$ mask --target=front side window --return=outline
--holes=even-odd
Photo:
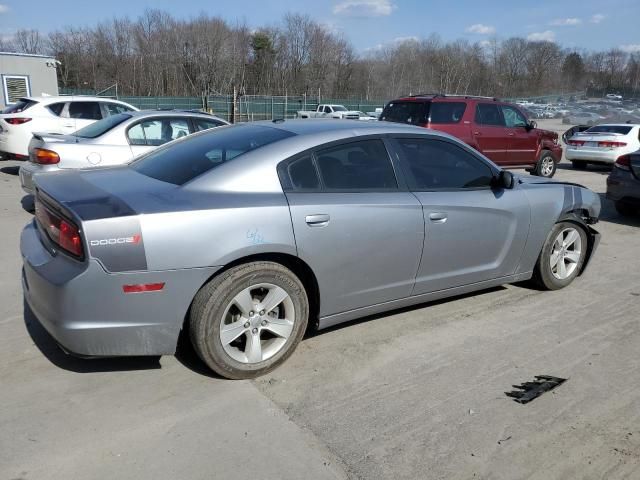
[[[504,126],[503,118],[497,104],[489,104],[479,103],[476,108],[475,122],[480,125],[495,126]]]
[[[430,122],[434,124],[452,124],[459,123],[463,117],[466,107],[466,103],[462,102],[433,102],[431,105]]]
[[[169,145],[153,151],[131,163],[132,168],[142,174],[158,180],[178,185],[182,185],[212,169],[237,158],[246,153],[295,135],[288,131],[263,126],[247,124],[240,124],[226,129],[216,129],[203,133],[195,135],[184,141]]]
[[[396,140],[402,155],[403,167],[407,174],[409,186],[412,190],[462,189],[487,187],[491,184],[493,173],[489,166],[462,148],[451,143],[439,140],[410,138]]]
[[[69,114],[70,118],[78,119],[95,120],[100,120],[102,117],[100,106],[98,102],[71,102],[69,106]]]
[[[223,123],[213,120],[208,120],[197,118],[192,118],[195,127],[195,131],[199,131],[206,130],[220,126],[224,125]]]
[[[187,119],[167,118],[146,120],[130,128],[127,134],[131,145],[159,146],[176,139],[189,135],[189,128]]]
[[[525,117],[516,109],[510,106],[506,105],[502,105],[501,107],[506,127],[510,128],[521,127],[525,127],[528,123]]]
[[[397,183],[393,167],[384,144],[381,140],[364,140],[366,141],[353,142],[326,149],[320,150],[316,153],[316,162],[325,188],[332,190],[380,190],[397,189]]]

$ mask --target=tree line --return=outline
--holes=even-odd
[[[128,17],[116,18],[88,27],[66,27],[45,34],[35,30],[18,30],[13,38],[0,44],[1,50],[51,55],[61,62],[58,68],[59,86],[99,91],[117,84],[119,94],[142,96],[199,96],[231,93],[269,95],[303,95],[369,99],[392,98],[400,95],[439,92],[507,97],[544,95],[550,93],[588,89],[600,92],[620,92],[635,95],[640,88],[640,54],[615,49],[594,52],[564,48],[553,42],[513,38],[472,43],[466,40],[444,41],[436,34],[421,40],[409,39],[379,46],[358,54],[346,38],[305,15],[287,13],[279,24],[255,29],[205,14],[187,20],[176,18],[162,10],[149,9],[134,21]]]

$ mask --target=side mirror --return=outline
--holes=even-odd
[[[515,178],[512,172],[505,170],[501,170],[497,177],[494,177],[494,185],[499,188],[508,189],[513,189],[515,185]]]
[[[537,122],[536,122],[533,120],[531,120],[526,127],[527,131],[528,129],[529,131],[534,129],[537,128]]]

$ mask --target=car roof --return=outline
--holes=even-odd
[[[332,133],[338,137],[343,138],[372,134],[393,133],[424,133],[424,128],[410,125],[383,121],[367,123],[343,119],[295,119],[293,120],[281,120],[252,122],[251,125],[259,125],[276,128],[290,132],[298,136],[313,135],[321,133]]]
[[[191,117],[189,116],[204,118],[217,120],[228,124],[228,122],[223,119],[211,114],[203,112],[175,109],[156,109],[152,110],[143,110],[128,112],[125,113],[135,118],[140,117],[163,117],[177,115],[187,117]]]
[[[495,97],[478,96],[468,95],[444,94],[417,94],[399,98],[389,103],[400,101],[436,101],[459,100],[474,100],[495,101],[497,102],[502,100]]]
[[[595,125],[592,127],[640,127],[640,124],[632,123],[603,123],[601,124]]]
[[[61,95],[59,96],[38,96],[20,97],[23,99],[44,103],[64,102],[69,101],[90,101],[113,102],[128,105],[127,103],[122,101],[107,97],[86,96],[78,95]]]

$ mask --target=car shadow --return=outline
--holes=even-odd
[[[6,166],[8,167],[4,167],[0,168],[0,172],[10,175],[17,176],[19,175],[19,172],[20,166]]]
[[[30,194],[23,196],[20,202],[22,207],[26,212],[34,214],[35,210],[35,200],[34,195]]]
[[[23,307],[25,325],[28,333],[36,346],[47,359],[58,368],[77,373],[87,373],[110,372],[144,370],[157,369],[161,368],[160,361],[160,356],[130,357],[88,358],[80,358],[66,353],[61,349],[53,338],[44,328],[37,319],[28,304],[24,300]]]
[[[602,164],[590,164],[584,169],[577,169],[573,168],[572,164],[563,162],[558,164],[557,165],[557,169],[577,172],[586,172],[593,173],[601,175],[609,175],[612,169],[612,165]]]
[[[635,216],[624,216],[616,211],[613,201],[607,199],[605,193],[599,193],[602,207],[599,219],[600,221],[622,225],[640,227],[640,208]]]

